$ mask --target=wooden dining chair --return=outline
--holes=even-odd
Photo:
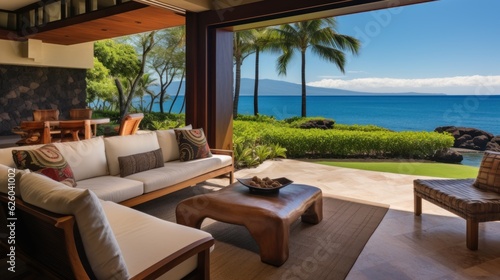
[[[80,120],[91,119],[93,110],[89,108],[74,108],[69,110],[70,119],[75,120]]]
[[[144,113],[136,113],[132,114],[128,114],[122,121],[119,128],[118,135],[132,135],[136,133],[139,127],[140,122],[141,122],[144,117]]]
[[[58,109],[48,109],[40,110],[36,109],[38,110],[33,110],[33,121],[54,121],[59,120],[59,114],[60,114]]]
[[[27,145],[44,144],[51,143],[51,139],[50,126],[49,122],[39,121],[22,121],[20,125],[20,129],[26,133],[22,136],[22,143],[18,144]]]
[[[92,136],[91,128],[90,124],[90,120],[66,120],[59,122],[59,128],[61,132],[59,140],[54,138],[52,140],[64,142],[71,141],[79,141],[82,135],[84,139],[90,139]]]

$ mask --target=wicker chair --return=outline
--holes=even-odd
[[[447,179],[449,180],[437,179],[426,180],[420,179],[414,180],[414,210],[416,216],[420,216],[422,212],[422,198],[439,206],[465,219],[466,221],[466,245],[469,250],[478,250],[478,223],[500,220],[500,153],[490,151],[486,151],[482,160],[477,178],[475,179]]]

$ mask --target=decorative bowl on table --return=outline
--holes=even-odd
[[[255,176],[251,178],[245,178],[237,179],[240,183],[249,188],[250,192],[263,193],[277,193],[282,188],[294,182],[284,177],[272,179],[266,177],[262,179],[256,176]]]

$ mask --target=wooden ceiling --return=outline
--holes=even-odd
[[[11,31],[0,30],[0,39],[5,39],[22,41],[29,38],[41,40],[46,43],[69,45],[112,38],[166,28],[183,25],[185,24],[185,17],[166,9],[144,5],[137,3],[133,3],[124,10],[118,7],[89,14],[81,15],[77,17],[50,23],[42,27],[38,27],[30,29],[26,29],[25,34],[16,34]]]

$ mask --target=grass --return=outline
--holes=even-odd
[[[463,165],[439,163],[409,162],[356,162],[344,161],[340,162],[334,161],[319,161],[316,163],[333,166],[357,169],[401,174],[427,176],[446,178],[454,178],[458,179],[467,178],[473,178],[477,177],[478,171],[478,167],[467,166]]]

